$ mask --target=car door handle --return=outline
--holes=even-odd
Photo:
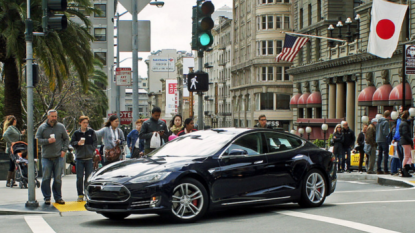
[[[254,164],[259,164],[263,163],[263,160],[258,160],[260,161],[255,161]]]

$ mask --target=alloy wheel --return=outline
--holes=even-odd
[[[204,200],[202,192],[196,185],[189,183],[181,183],[173,189],[172,204],[172,213],[176,216],[181,219],[191,219],[196,217],[201,212],[204,205]]]
[[[325,195],[325,183],[324,179],[321,174],[317,173],[311,173],[307,179],[306,184],[306,194],[310,202],[317,204],[321,202],[324,199]]]

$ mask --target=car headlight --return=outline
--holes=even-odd
[[[94,176],[95,172],[90,172],[92,173],[88,176],[87,181],[87,182],[91,181],[92,177]]]
[[[142,176],[141,176],[134,178],[129,181],[131,183],[150,183],[157,182],[164,179],[164,178],[168,176],[171,172],[160,172],[158,173],[154,173]]]

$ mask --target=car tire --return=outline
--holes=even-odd
[[[169,211],[169,215],[173,221],[183,223],[187,223],[194,222],[201,218],[206,212],[208,208],[208,202],[209,200],[207,192],[204,186],[198,181],[194,179],[188,178],[179,181],[177,185],[173,188],[172,192],[171,203],[171,208]]]
[[[320,206],[324,203],[326,196],[327,190],[327,182],[322,172],[316,169],[311,169],[306,175],[301,185],[301,197],[299,202],[298,202],[301,207],[316,207]]]
[[[111,220],[122,220],[129,216],[131,214],[127,213],[101,213],[103,216]]]

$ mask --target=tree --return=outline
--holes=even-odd
[[[71,65],[75,68],[81,83],[84,91],[88,90],[88,75],[93,69],[93,54],[89,45],[94,38],[88,33],[92,22],[78,9],[82,9],[88,14],[101,12],[93,8],[90,0],[71,0],[68,4],[71,8],[64,13],[68,16],[68,20],[70,16],[76,16],[82,21],[83,25],[77,23],[69,19],[67,29],[61,32],[50,32],[46,37],[34,37],[33,43],[34,53],[34,57],[44,70],[49,82],[50,89],[61,89],[65,80],[68,79]],[[21,93],[20,86],[24,79],[22,76],[22,71],[25,61],[25,56],[26,52],[24,36],[27,4],[26,0],[0,0],[0,60],[4,65],[4,86],[5,90],[4,107],[4,115],[15,115],[21,123],[22,118],[21,105]],[[42,31],[41,25],[42,13],[41,0],[31,0],[31,17],[33,21],[35,31]]]

